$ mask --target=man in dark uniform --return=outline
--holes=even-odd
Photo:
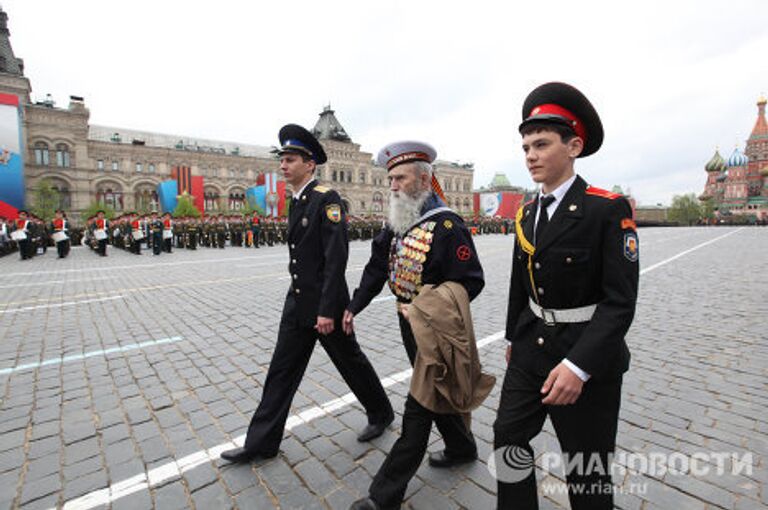
[[[349,301],[345,273],[348,257],[348,237],[341,199],[337,192],[318,185],[314,177],[316,166],[325,163],[327,158],[323,148],[311,133],[301,126],[290,124],[280,130],[280,165],[285,179],[294,189],[294,204],[291,208],[288,238],[292,282],[286,297],[277,341],[263,388],[262,399],[252,418],[243,447],[223,452],[222,458],[234,462],[247,462],[257,458],[268,458],[277,455],[291,403],[318,339],[340,373],[366,411],[369,423],[357,439],[365,441],[378,437],[394,419],[394,413],[378,376],[357,343],[354,334],[345,334],[341,323],[343,312]]]
[[[159,218],[157,212],[152,212],[151,217],[150,223],[150,227],[152,242],[151,242],[154,255],[160,255],[162,251],[163,245],[163,222]]]
[[[378,155],[378,164],[388,168],[390,187],[390,212],[387,227],[373,240],[371,257],[365,268],[360,284],[344,316],[344,330],[352,331],[354,318],[379,294],[386,281],[397,298],[398,319],[405,348],[412,366],[416,356],[416,343],[408,318],[408,305],[425,284],[439,285],[450,280],[463,284],[471,301],[479,294],[484,285],[483,271],[470,235],[460,216],[446,206],[439,184],[434,175],[431,163],[436,157],[435,148],[423,142],[405,141],[393,143],[383,148]],[[474,461],[477,457],[477,447],[470,429],[470,415],[432,413],[408,393],[403,418],[403,434],[395,444],[373,480],[368,497],[355,502],[352,509],[400,508],[408,483],[423,460],[433,420],[442,435],[446,450],[429,455],[429,464],[434,467],[447,467]]]
[[[574,159],[594,154],[602,144],[603,132],[599,116],[587,98],[571,85],[550,82],[535,89],[525,100],[520,131],[527,164],[533,180],[542,186],[536,198],[518,211],[506,330],[508,364],[494,428],[495,459],[498,484],[498,508],[538,509],[536,480],[533,465],[534,453],[529,443],[538,435],[548,414],[565,456],[564,466],[572,466],[566,474],[571,508],[596,510],[613,508],[609,457],[615,446],[623,373],[628,369],[630,355],[624,338],[633,320],[638,286],[638,239],[630,205],[624,197],[590,186],[574,172]],[[508,458],[530,466],[530,473],[520,472],[518,466],[510,466]]]

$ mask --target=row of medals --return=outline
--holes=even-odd
[[[394,238],[392,244],[397,246],[392,253],[391,264],[394,270],[390,271],[391,276],[390,284],[394,293],[399,296],[409,300],[416,296],[421,287],[421,277],[423,269],[423,264],[426,260],[430,247],[436,222],[425,222],[413,229],[402,239]]]

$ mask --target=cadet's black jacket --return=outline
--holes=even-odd
[[[339,194],[335,191],[318,185],[316,181],[312,181],[306,187],[300,196],[294,197],[294,202],[290,209],[288,233],[288,241],[290,261],[289,270],[293,282],[287,293],[295,297],[299,323],[306,326],[315,325],[318,316],[340,319],[349,301],[349,295],[345,274],[348,257],[348,244],[346,215]]]
[[[427,220],[436,222],[433,239],[430,250],[427,254],[421,275],[422,284],[439,285],[447,281],[453,281],[463,284],[471,301],[479,294],[484,286],[484,274],[471,236],[461,217],[449,209],[430,216]],[[358,314],[380,293],[389,276],[389,261],[391,244],[394,233],[387,225],[373,240],[371,257],[365,268],[359,287],[355,290],[353,298],[348,308],[353,314]],[[431,205],[444,205],[441,201]],[[433,196],[434,201],[439,200]]]
[[[595,378],[615,378],[628,369],[630,355],[624,338],[634,316],[638,285],[637,238],[630,205],[624,197],[590,187],[578,176],[556,209],[535,250],[531,264],[533,276],[541,307],[553,309],[569,309],[597,303],[597,308],[590,322],[548,326],[534,315],[529,306],[529,297],[535,297],[528,268],[528,254],[524,252],[518,238],[515,247],[505,337],[513,343],[511,363],[545,377],[564,357]],[[526,239],[533,241],[533,231],[538,201],[524,205],[520,222]]]

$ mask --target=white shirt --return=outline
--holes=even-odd
[[[539,191],[539,201],[545,196],[549,195],[554,196],[555,200],[547,207],[548,218],[552,218],[557,208],[568,191],[577,178],[576,173],[574,175],[550,193],[545,195],[543,192]],[[561,362],[566,366],[584,382],[588,381],[591,376],[585,372],[566,358]],[[537,208],[534,229],[538,222],[540,213],[540,208]]]
[[[306,182],[305,185],[295,194],[293,196],[294,199],[299,199],[303,192],[309,184],[316,180],[316,179],[313,178]]]

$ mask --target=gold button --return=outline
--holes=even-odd
[[[539,295],[544,295],[544,289],[540,287],[536,289],[538,290],[537,291]]]
[[[572,258],[570,257],[566,257],[565,261],[567,264],[571,264],[572,262]]]
[[[295,244],[291,244],[291,249],[295,249]]]
[[[296,259],[292,259],[292,263],[295,264],[297,263],[297,260]]]
[[[535,269],[537,269],[537,270],[541,268],[541,264],[537,262],[534,265]]]
[[[293,274],[293,278],[295,281],[298,277],[298,276],[297,274]]]
[[[544,344],[544,340],[543,337],[539,337],[537,340],[537,344],[541,346],[542,345]]]
[[[297,288],[296,290],[295,288],[295,292],[296,294],[300,294],[300,289]]]

